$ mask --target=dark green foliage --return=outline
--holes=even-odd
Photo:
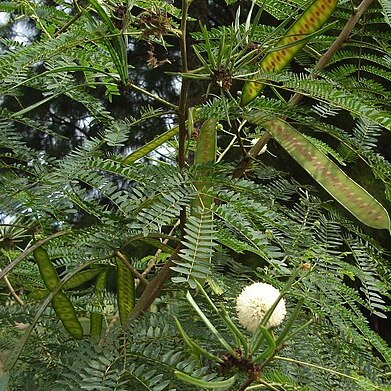
[[[239,178],[232,175],[251,138],[264,136],[265,129],[242,120],[255,112],[264,117],[283,119],[377,199],[389,212],[391,199],[390,126],[391,35],[387,27],[390,19],[389,0],[374,4],[359,22],[349,39],[322,71],[313,69],[316,61],[328,49],[351,15],[350,2],[339,5],[332,17],[333,29],[326,29],[312,39],[283,73],[259,71],[259,61],[285,34],[288,27],[309,2],[257,1],[253,8],[243,2],[224,9],[232,17],[227,26],[219,26],[220,14],[192,34],[195,51],[189,46],[187,51],[199,61],[186,74],[178,62],[181,9],[161,1],[97,2],[2,2],[0,10],[9,14],[0,39],[0,272],[16,261],[16,266],[0,282],[0,363],[19,356],[9,373],[11,390],[103,390],[200,391],[175,376],[175,371],[207,381],[227,380],[236,373],[199,354],[194,354],[174,326],[176,317],[189,337],[214,357],[226,357],[226,353],[185,298],[186,289],[223,338],[235,346],[235,338],[195,285],[198,279],[218,308],[225,308],[235,321],[235,298],[251,281],[263,281],[282,289],[294,271],[299,275],[285,297],[289,317],[302,299],[303,305],[293,324],[286,344],[262,370],[262,380],[278,390],[382,390],[390,390],[391,352],[381,327],[389,313],[391,278],[389,255],[389,235],[385,230],[376,232],[361,224],[340,207],[272,140],[267,146],[271,154],[260,155]],[[80,322],[75,339],[69,336],[52,307],[33,300],[34,293],[47,287],[51,292],[62,281],[66,281],[53,301],[54,309],[73,306],[71,320]],[[181,72],[191,80],[189,95],[198,95],[195,122],[185,118],[194,101],[189,99],[178,113],[177,78],[164,71]],[[217,126],[217,150],[214,132],[207,143],[211,165],[203,168],[197,152],[197,131],[204,122]],[[43,281],[29,248],[43,238],[50,258],[51,282]],[[145,291],[158,285],[162,270],[167,272],[167,280],[148,312],[132,320],[132,307],[142,302]],[[265,83],[264,96],[255,98],[244,111],[235,93],[255,77]],[[21,19],[30,31],[29,44],[18,43],[9,33]],[[239,371],[231,391],[237,391],[247,378],[246,371]],[[287,102],[294,92],[306,97],[298,107]],[[176,153],[183,147],[186,155],[184,167],[178,167]],[[114,256],[118,253],[130,255],[126,266]],[[176,82],[163,89],[163,77]],[[69,120],[72,134],[62,125]],[[186,142],[179,146],[178,131]],[[278,337],[283,324],[273,332]],[[70,285],[74,278],[83,284]]]

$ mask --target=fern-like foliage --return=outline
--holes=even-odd
[[[281,49],[274,46],[309,3],[305,1],[254,1],[254,5],[208,2],[213,20],[203,21],[199,30],[185,32],[187,11],[162,1],[102,2],[36,1],[1,2],[0,57],[0,364],[0,385],[9,374],[11,390],[149,390],[154,391],[201,390],[196,384],[212,384],[236,376],[229,390],[245,390],[252,358],[227,366],[231,353],[218,342],[224,339],[240,357],[240,335],[250,338],[235,314],[236,298],[246,284],[259,280],[283,290],[293,273],[298,276],[284,295],[288,319],[295,314],[285,342],[253,375],[250,389],[299,390],[390,390],[391,351],[383,328],[390,310],[389,232],[370,230],[330,199],[271,139],[267,152],[257,157],[246,154],[250,137],[269,139],[264,129],[242,119],[253,109],[268,118],[284,118],[390,211],[391,169],[387,147],[391,128],[391,64],[390,1],[382,0],[364,13],[343,45],[321,70],[316,64],[333,43],[352,14],[351,4],[343,1],[320,32],[315,33],[290,65],[280,73],[262,71],[258,64],[266,54]],[[34,246],[44,247],[73,308],[85,334],[81,341],[70,337],[49,301],[31,296],[31,292],[47,289],[33,254]],[[211,158],[205,178],[192,165],[192,156],[197,148],[199,125],[209,118],[218,119],[216,164]],[[144,313],[120,326],[118,317],[120,281],[114,264],[120,253],[134,283],[136,306]],[[126,164],[126,157],[141,145],[173,127],[171,139],[154,146],[156,153],[141,163]],[[71,289],[64,287],[71,275],[82,269],[104,271],[107,277],[98,290],[96,276]],[[243,108],[237,97],[243,83],[256,80],[264,85],[263,93]],[[178,159],[156,158],[168,147],[178,153]],[[209,323],[185,299],[188,289]],[[90,328],[95,319],[101,320],[100,336],[92,335]],[[237,327],[233,333],[220,314],[227,313]],[[194,199],[212,199],[211,206],[195,207]],[[288,100],[296,93],[305,97],[296,107]],[[17,35],[21,22],[25,27],[25,41]],[[64,124],[75,115],[72,132]],[[284,329],[284,323],[272,332],[277,338]],[[194,381],[189,383],[178,377],[178,371]],[[261,340],[258,351],[267,349],[267,341]],[[182,77],[182,91],[178,95],[178,77]],[[214,306],[201,295],[205,289]],[[188,65],[184,60],[186,53],[191,53]]]

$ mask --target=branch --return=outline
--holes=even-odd
[[[179,148],[178,163],[180,168],[183,168],[185,165],[185,148],[186,132],[187,106],[189,83],[189,79],[185,77],[182,77],[182,81],[180,97],[178,110],[179,128]],[[182,0],[182,16],[180,29],[181,33],[180,38],[181,64],[182,62],[182,74],[188,73],[187,46],[186,38],[187,28],[187,18],[189,6],[189,0]]]
[[[174,252],[157,274],[149,283],[146,287],[142,294],[140,298],[137,302],[131,314],[130,319],[135,319],[142,313],[148,310],[150,306],[153,302],[160,294],[165,284],[168,280],[171,274],[171,268],[174,264],[173,261],[178,255],[180,249],[180,245],[178,245]]]
[[[165,100],[154,94],[153,94],[146,90],[142,88],[137,86],[131,82],[127,82],[126,86],[133,89],[138,92],[151,98],[171,108],[171,109],[178,110],[178,106],[175,105]]]
[[[19,304],[23,306],[24,304],[24,303],[16,293],[11,284],[7,276],[5,275],[3,278],[4,281],[7,287],[11,294],[15,299],[18,303]]]
[[[341,32],[337,38],[327,51],[323,54],[315,66],[314,70],[321,70],[325,68],[329,61],[334,55],[343,45],[348,39],[353,29],[356,25],[363,14],[370,6],[374,0],[363,0],[360,4],[356,9],[354,14],[348,20]],[[300,102],[303,97],[302,93],[295,93],[292,97],[289,102],[292,105],[296,105]],[[317,74],[312,74],[308,77],[312,79],[317,78]]]

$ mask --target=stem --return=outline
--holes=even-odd
[[[342,30],[337,38],[327,51],[324,53],[315,66],[314,70],[320,70],[324,69],[327,64],[332,57],[343,45],[348,39],[353,29],[356,25],[363,14],[369,7],[373,2],[375,0],[363,0],[360,4],[356,9],[355,12],[349,19]],[[296,105],[300,102],[303,97],[303,95],[299,93],[295,93],[292,97],[289,102],[292,105]],[[317,78],[317,75],[311,73],[310,78],[313,79]]]
[[[55,33],[54,37],[57,37],[69,29],[69,27],[77,21],[82,15],[83,14],[82,11],[77,11],[79,12],[75,15],[67,22]]]
[[[278,356],[274,356],[274,359],[285,361],[297,364],[298,365],[302,365],[322,370],[326,372],[328,372],[338,376],[344,377],[354,381],[357,381],[358,379],[354,377],[338,371],[331,369],[323,367],[322,366],[310,363],[301,361],[294,359],[286,357]]]
[[[127,87],[131,88],[159,102],[171,108],[171,109],[178,110],[178,106],[175,105],[165,100],[154,94],[153,94],[142,88],[137,86],[131,82],[127,82]]]
[[[148,264],[146,268],[142,273],[142,275],[143,277],[149,273],[155,265],[158,258],[162,251],[163,250],[159,248],[152,259]],[[175,230],[178,226],[180,222],[179,219],[174,225],[168,235],[170,236],[173,235],[173,234]],[[167,244],[168,243],[170,239],[168,238],[166,238],[163,242],[163,244]]]
[[[11,294],[15,299],[18,303],[19,304],[23,306],[24,304],[24,303],[16,293],[9,280],[7,276],[5,275],[3,278],[4,281],[7,287]]]
[[[178,163],[180,168],[183,168],[185,165],[185,143],[187,131],[186,132],[187,106],[187,101],[189,85],[189,79],[183,76],[178,110],[179,128],[179,148]],[[189,0],[182,0],[182,14],[180,30],[181,31],[180,40],[181,59],[182,67],[182,74],[188,73],[187,48],[186,36],[187,34],[187,18],[189,6]]]
[[[180,245],[178,245],[174,252],[169,259],[168,259],[163,267],[146,287],[137,303],[136,304],[131,314],[130,319],[135,319],[142,313],[148,310],[150,306],[153,302],[160,294],[165,284],[171,275],[171,268],[174,264],[173,261],[178,255],[180,249]]]
[[[265,388],[263,387],[265,386],[269,389],[273,391],[280,391],[279,389],[270,384],[263,380],[259,379],[258,378],[258,382],[261,384],[252,386],[246,388],[245,391],[248,391],[261,388]]]
[[[252,376],[250,376],[240,387],[238,390],[239,391],[245,391],[247,387],[251,385],[251,384],[254,380]]]
[[[182,82],[179,102],[178,113],[179,136],[178,165],[180,169],[185,168],[185,157],[186,153],[185,146],[187,130],[186,127],[187,113],[188,99],[189,79],[185,77],[182,77]],[[186,38],[187,34],[187,19],[190,2],[189,0],[182,0],[182,15],[180,29],[181,32],[180,37],[180,48],[181,54],[182,74],[188,73],[187,46]],[[184,228],[186,221],[186,208],[182,207],[180,214],[180,228],[182,236],[184,235]]]

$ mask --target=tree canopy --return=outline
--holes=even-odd
[[[391,77],[391,5],[388,0],[351,2],[333,0],[257,1],[250,2],[185,0],[173,3],[159,0],[111,1],[38,1],[21,0],[0,3],[0,385],[0,390],[234,390],[390,390],[391,336],[387,330],[390,299],[391,95],[389,84]]]

